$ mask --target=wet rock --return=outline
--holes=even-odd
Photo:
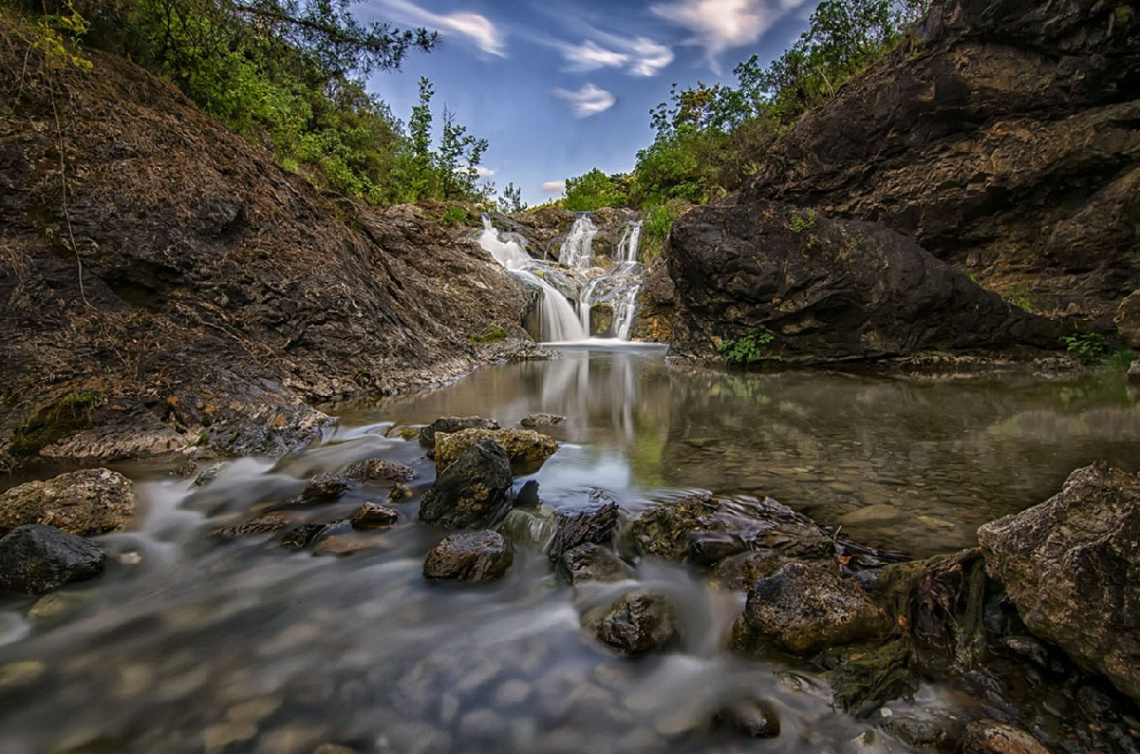
[[[380,458],[371,458],[351,464],[345,471],[345,476],[351,479],[365,482],[378,483],[397,483],[411,481],[414,477],[414,471],[406,465]]]
[[[118,472],[97,468],[63,474],[47,481],[30,482],[12,488],[0,495],[0,537],[20,526],[31,524],[50,526],[75,535],[88,536],[114,531],[125,527],[135,512],[136,500],[130,480]]]
[[[548,549],[548,555],[552,561],[557,561],[565,552],[584,544],[608,545],[612,542],[619,517],[619,509],[616,502],[610,501],[586,510],[571,512],[558,511],[556,515],[557,529]],[[601,499],[601,495],[593,495],[594,499]]]
[[[625,595],[612,605],[602,606],[591,611],[583,618],[583,625],[595,635],[598,640],[625,656],[636,656],[660,649],[667,645],[677,633],[675,608],[671,597],[666,594],[644,590],[636,590]]]
[[[813,567],[804,564],[794,563],[783,567],[771,577],[759,580],[750,589],[743,617],[738,622],[737,636],[741,639],[745,649],[758,649],[765,640],[793,654],[808,655],[830,647],[886,634],[893,628],[892,622],[855,582],[840,577],[833,568]]]
[[[391,504],[400,504],[412,498],[414,494],[408,486],[400,484],[396,484],[389,492],[387,500]]]
[[[512,483],[510,462],[506,452],[492,440],[486,439],[480,441],[439,474],[436,481],[422,496],[418,515],[422,521],[452,529],[471,528],[487,525],[502,514],[511,503],[507,495]]]
[[[308,503],[328,503],[335,502],[348,488],[348,482],[343,475],[324,472],[316,475],[308,481],[301,494],[302,501]]]
[[[962,754],[1049,754],[1049,750],[1030,734],[1022,729],[994,720],[982,720],[970,723],[967,727],[962,745]]]
[[[352,533],[344,534],[331,534],[322,537],[313,549],[313,556],[325,556],[346,557],[370,550],[383,549],[391,546],[385,538],[376,534],[364,535]]]
[[[44,663],[33,661],[25,661],[0,665],[0,691],[33,684],[39,680],[46,672]]]
[[[547,427],[563,423],[566,417],[559,415],[544,413],[535,413],[527,416],[520,421],[520,425],[525,428]]]
[[[446,468],[460,456],[477,443],[485,439],[492,440],[506,451],[512,465],[522,470],[533,471],[540,467],[545,460],[556,452],[558,447],[557,443],[548,436],[533,430],[517,429],[489,429],[473,428],[450,433],[436,432],[435,461],[437,469],[441,470]]]
[[[777,737],[780,733],[780,720],[774,709],[764,701],[755,699],[741,699],[719,710],[714,717],[714,727],[721,727],[734,730],[755,739],[765,739]]]
[[[467,429],[477,428],[484,429],[499,429],[500,425],[496,421],[476,416],[469,417],[443,417],[420,429],[418,434],[419,444],[433,451],[436,445],[436,433],[455,433]]]
[[[791,561],[778,553],[768,550],[743,553],[725,558],[716,565],[712,574],[712,583],[718,587],[732,591],[747,592],[757,580],[770,576]]]
[[[571,586],[587,582],[615,582],[634,578],[634,570],[609,550],[596,544],[586,543],[565,552],[555,561],[558,572]]]
[[[1140,655],[1140,599],[1137,591],[1140,580],[1140,476],[1096,465],[1074,470],[1057,496],[1028,510],[982,526],[978,533],[990,572],[1004,583],[1026,626],[1033,634],[1064,649],[1078,664],[1101,673],[1123,692],[1140,700],[1140,667],[1134,659]]]
[[[884,644],[874,643],[836,648],[817,656],[813,661],[825,669],[823,676],[832,690],[832,699],[836,707],[850,713],[863,712],[893,700],[910,697],[919,689],[920,679],[910,668],[910,649],[903,640],[894,640]]]
[[[555,524],[552,519],[542,511],[535,511],[516,508],[509,511],[496,529],[516,543],[528,545],[540,549],[546,546],[553,536],[555,529]]]
[[[390,527],[398,523],[399,517],[398,513],[390,507],[366,501],[351,519],[351,524],[354,529],[366,529]]]
[[[535,480],[530,480],[525,483],[516,496],[513,503],[513,507],[517,508],[535,510],[541,508],[542,502],[539,496],[539,483]]]
[[[230,464],[227,462],[219,462],[211,465],[199,473],[195,478],[191,484],[191,489],[199,489],[213,482]]]
[[[286,511],[276,511],[259,516],[244,523],[222,528],[216,531],[214,535],[228,539],[235,539],[274,533],[297,524],[299,517],[298,513]]]
[[[749,551],[776,551],[786,556],[809,560],[830,559],[837,555],[835,538],[808,518],[771,499],[760,500],[743,497],[716,497],[706,494],[691,494],[680,498],[664,500],[633,518],[629,524],[629,535],[641,553],[677,562],[687,562],[710,566],[730,556]]]
[[[388,438],[397,438],[405,441],[409,441],[414,439],[418,439],[422,427],[417,426],[395,425],[384,432],[384,436]]]
[[[1140,290],[1122,300],[1114,316],[1114,321],[1120,334],[1134,347],[1140,347]]]
[[[510,541],[494,531],[456,533],[444,539],[429,552],[423,568],[424,577],[433,581],[452,580],[476,583],[497,580],[507,573],[513,561],[514,551]]]
[[[285,548],[298,550],[306,548],[314,542],[329,529],[329,525],[324,523],[309,523],[295,527],[282,538],[280,545]]]
[[[93,578],[103,572],[106,555],[98,546],[74,535],[49,526],[32,524],[18,527],[0,539],[0,589],[29,594],[37,594],[53,590],[71,582]]]
[[[964,727],[962,723],[954,718],[944,715],[937,716],[930,719],[923,719],[915,716],[895,714],[878,723],[877,727],[895,739],[922,751],[955,752],[959,750],[959,743]]]

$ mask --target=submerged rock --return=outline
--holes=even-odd
[[[615,582],[633,578],[635,574],[632,568],[609,550],[596,544],[589,543],[578,546],[561,554],[556,561],[557,572],[572,586],[587,582]]]
[[[93,578],[103,572],[106,556],[100,547],[79,537],[51,526],[37,525],[25,525],[17,528],[0,539],[0,589],[29,594],[37,594],[53,590],[71,582]]]
[[[423,576],[429,580],[452,580],[470,582],[485,582],[499,579],[508,572],[513,561],[514,550],[510,540],[493,531],[456,533],[444,539],[429,552],[423,568]]]
[[[776,738],[780,733],[780,720],[774,709],[764,701],[751,698],[744,698],[736,701],[719,710],[714,717],[714,727],[725,727],[739,732],[756,739]]]
[[[216,531],[216,536],[228,539],[236,539],[274,533],[297,524],[300,519],[299,513],[288,511],[273,511],[240,524],[225,527]]]
[[[350,465],[345,471],[345,476],[351,479],[365,482],[382,483],[397,483],[411,481],[414,477],[414,471],[406,465],[381,458],[370,458]]]
[[[326,503],[335,502],[348,488],[348,482],[342,475],[325,472],[316,475],[308,481],[301,494],[302,501],[308,503]]]
[[[418,438],[421,445],[433,451],[436,445],[436,433],[454,433],[467,429],[475,428],[486,429],[499,429],[500,425],[496,421],[476,416],[468,417],[445,417],[437,419],[419,430]]]
[[[771,577],[759,580],[750,588],[744,613],[735,630],[735,642],[740,649],[755,652],[769,642],[779,648],[798,655],[809,655],[830,647],[887,634],[893,627],[892,621],[853,580],[841,578],[834,568],[813,567],[798,562],[783,567]]]
[[[645,590],[637,590],[627,594],[611,605],[595,608],[584,617],[583,624],[603,643],[625,656],[636,656],[662,648],[671,641],[677,632],[675,608],[671,597],[666,594]]]
[[[962,754],[1049,754],[1049,750],[1030,734],[1024,730],[996,720],[982,720],[970,723],[967,727],[962,745]]]
[[[525,428],[530,428],[552,426],[563,423],[566,417],[547,413],[535,413],[527,416],[520,421],[520,425]]]
[[[984,525],[977,531],[991,573],[1004,583],[1024,623],[1035,635],[1064,649],[1081,666],[1104,674],[1121,692],[1140,699],[1140,591],[1140,476],[1095,465],[1073,471],[1059,494],[1032,509]]]
[[[421,499],[419,516],[422,521],[452,529],[471,528],[487,525],[502,514],[510,504],[507,494],[512,484],[510,463],[506,452],[492,440],[482,439],[443,471]]]
[[[366,501],[351,519],[351,526],[355,529],[366,529],[390,527],[396,524],[399,519],[398,513],[390,507]]]
[[[558,445],[551,437],[532,430],[522,429],[494,429],[472,428],[452,433],[437,432],[435,438],[435,461],[437,469],[445,469],[470,448],[480,441],[486,439],[492,440],[506,451],[512,465],[529,470],[536,470],[549,457],[557,451]]]
[[[136,500],[130,480],[121,474],[107,469],[98,468],[66,473],[46,481],[29,482],[10,489],[0,495],[0,537],[20,526],[31,524],[47,525],[75,535],[88,536],[110,532],[123,528],[135,513]]]

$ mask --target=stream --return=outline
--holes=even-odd
[[[491,366],[434,391],[337,408],[341,424],[323,443],[281,459],[239,458],[202,489],[154,464],[119,468],[135,480],[141,508],[135,529],[97,538],[112,556],[105,575],[41,598],[0,598],[0,740],[5,754],[49,752],[312,752],[320,744],[339,744],[360,752],[769,752],[912,751],[875,731],[883,716],[923,718],[941,709],[982,705],[950,687],[930,683],[910,702],[893,702],[868,720],[841,713],[812,669],[782,661],[744,660],[725,651],[725,632],[741,611],[742,597],[713,589],[696,570],[650,560],[638,564],[638,580],[672,595],[678,607],[682,639],[667,652],[635,660],[618,659],[579,629],[579,613],[629,587],[616,583],[575,591],[554,578],[540,548],[520,542],[512,571],[500,583],[476,587],[427,584],[420,575],[424,556],[446,533],[416,522],[417,499],[436,474],[418,442],[401,440],[388,430],[449,415],[494,417],[504,428],[539,410],[567,417],[549,430],[562,446],[538,471],[515,481],[538,480],[544,506],[569,510],[587,505],[592,489],[605,489],[628,511],[686,488],[772,497],[862,542],[922,556],[971,546],[978,524],[1044,501],[1077,466],[1102,459],[1135,471],[1140,462],[1140,397],[1114,375],[1051,380],[1032,376],[950,380],[883,378],[821,371],[748,374],[685,371],[667,366],[661,347],[589,343],[564,348],[561,360]],[[371,549],[341,558],[281,550],[262,537],[226,542],[211,533],[299,492],[311,475],[376,455],[410,465],[417,472],[397,526],[371,536]],[[756,741],[709,729],[708,720],[725,701],[746,693],[767,699],[782,722],[778,738]],[[350,516],[365,500],[385,500],[388,488],[363,486],[312,513],[324,522]]]

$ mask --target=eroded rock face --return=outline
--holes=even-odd
[[[560,511],[556,513],[557,528],[548,548],[548,555],[552,561],[556,561],[566,552],[584,544],[607,545],[612,543],[619,519],[619,506],[605,493],[596,490],[592,496],[593,506],[584,510]]]
[[[911,237],[937,257],[966,267],[996,291],[1025,285],[1039,310],[1063,310],[1073,305],[1088,318],[1110,319],[1120,300],[1140,286],[1140,132],[1134,126],[1140,107],[1136,83],[1140,54],[1135,43],[1140,21],[1135,5],[1079,0],[1069,2],[938,0],[927,15],[922,41],[904,47],[860,78],[843,86],[834,100],[805,115],[757,159],[758,171],[745,200],[776,199],[837,216],[878,221]]]
[[[106,555],[98,546],[79,537],[50,526],[27,525],[18,527],[0,539],[0,589],[29,594],[37,594],[53,590],[71,582],[93,578],[103,572]]]
[[[749,361],[772,360],[799,363],[869,360],[910,354],[922,350],[953,350],[1007,348],[1020,345],[1055,347],[1057,337],[1041,320],[985,290],[902,235],[874,223],[836,220],[767,200],[745,204],[708,206],[695,209],[675,222],[669,241],[670,274],[677,286],[672,347],[677,354],[716,359],[719,345],[764,336],[748,354]]]
[[[824,649],[885,634],[893,627],[890,619],[853,580],[841,578],[835,569],[810,566],[795,562],[784,567],[770,577],[757,581],[750,590],[743,617],[738,621],[735,636],[738,647],[744,649],[760,649],[766,641],[793,654],[809,655]]]
[[[435,581],[485,582],[499,579],[508,572],[513,561],[514,550],[510,540],[493,531],[456,533],[444,539],[429,552],[423,568],[424,578]]]
[[[47,481],[26,483],[13,488],[0,495],[0,537],[21,525],[36,524],[49,525],[76,535],[87,536],[110,532],[123,528],[135,513],[136,501],[131,481],[119,473],[106,469],[87,469],[64,474]]]
[[[1036,635],[1063,648],[1078,664],[1101,673],[1125,694],[1140,699],[1140,597],[1140,477],[1101,466],[1089,466],[1073,472],[1058,495],[1028,510],[982,526],[977,533],[991,573],[1004,583],[1024,623]]]
[[[448,434],[437,430],[435,437],[435,460],[437,469],[444,469],[481,440],[490,439],[505,450],[512,464],[518,468],[530,470],[536,469],[559,448],[557,443],[547,435],[528,429],[494,429],[472,428]]]
[[[510,462],[506,452],[492,440],[483,438],[444,470],[421,498],[419,517],[425,522],[453,529],[472,528],[486,525],[505,511],[510,504],[508,495],[512,482]]]
[[[675,608],[671,598],[666,594],[645,590],[636,590],[625,595],[615,603],[595,609],[583,619],[584,625],[593,631],[598,640],[625,656],[635,656],[663,648],[676,635],[677,629]]]

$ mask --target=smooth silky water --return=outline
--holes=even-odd
[[[773,497],[861,541],[921,556],[970,546],[978,524],[1045,500],[1074,468],[1101,459],[1135,470],[1140,463],[1140,399],[1118,378],[911,380],[816,372],[749,375],[672,370],[660,348],[583,343],[559,360],[487,367],[446,388],[364,406],[340,407],[341,427],[317,447],[280,460],[240,459],[202,490],[149,468],[126,469],[136,480],[142,508],[136,530],[97,538],[112,555],[106,575],[43,598],[0,598],[0,748],[7,754],[68,750],[103,752],[309,752],[321,743],[340,743],[364,752],[840,752],[875,724],[833,710],[825,687],[803,666],[738,658],[724,651],[726,631],[741,609],[741,598],[711,589],[696,571],[655,561],[639,564],[639,579],[675,596],[684,637],[666,653],[631,661],[614,657],[579,631],[579,611],[614,597],[629,583],[576,592],[555,580],[539,548],[520,545],[509,577],[493,586],[428,585],[420,576],[424,556],[445,533],[414,522],[419,496],[435,475],[419,444],[385,437],[392,424],[422,424],[440,416],[479,414],[511,427],[533,411],[563,414],[567,421],[552,429],[562,447],[533,477],[547,507],[586,506],[591,489],[605,488],[630,511],[683,487]],[[398,526],[374,536],[378,547],[344,559],[271,548],[265,540],[222,541],[210,533],[300,491],[309,475],[377,454],[409,464],[418,472]],[[722,703],[745,692],[771,700],[783,723],[778,739],[754,742],[710,731],[705,723]],[[931,685],[912,702],[888,705],[896,716],[970,702],[952,689]],[[363,500],[385,498],[385,488],[359,488],[334,505],[312,509],[315,521],[348,516]]]

